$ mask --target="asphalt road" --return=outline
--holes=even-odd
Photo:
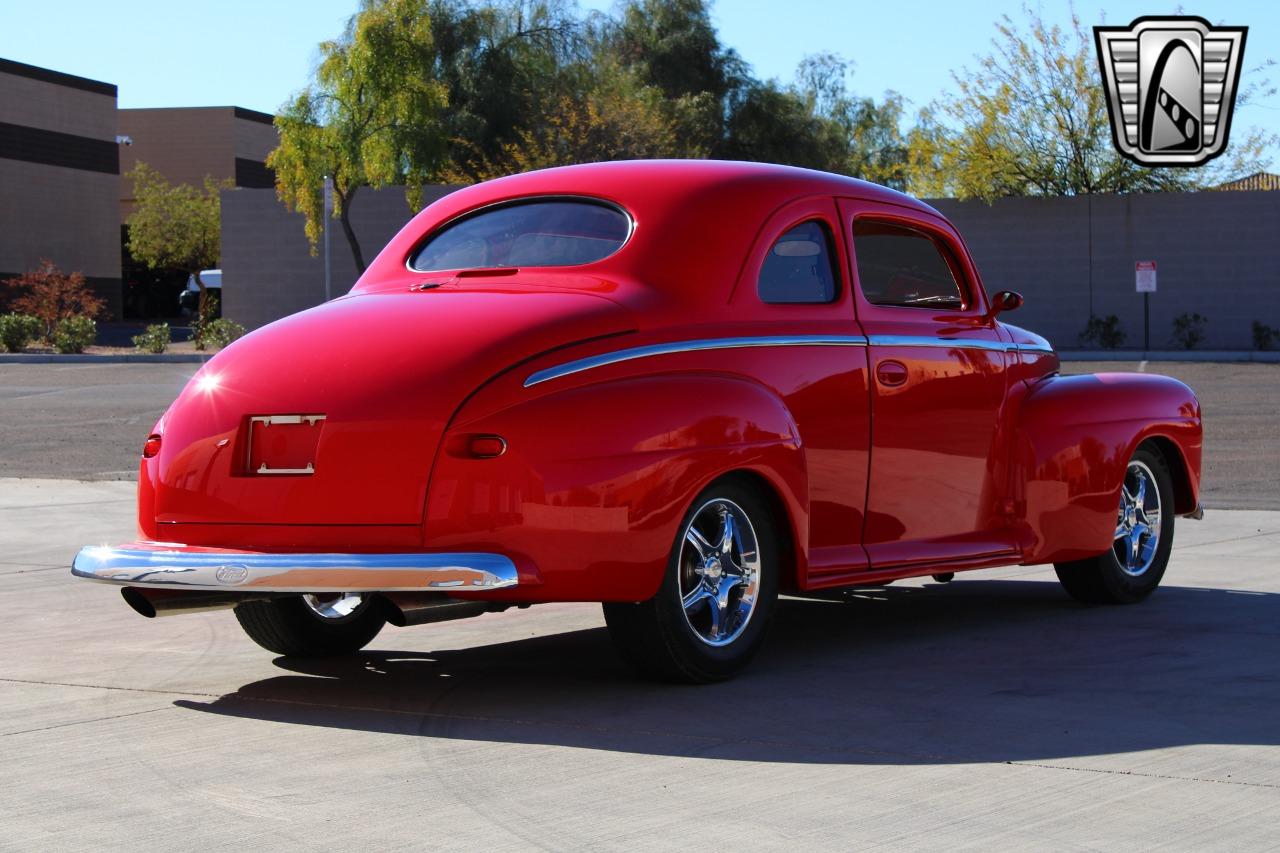
[[[964,574],[951,585],[910,582],[842,603],[784,600],[765,649],[751,670],[728,684],[689,688],[637,681],[612,654],[597,605],[552,605],[439,625],[385,630],[365,653],[324,664],[272,657],[245,638],[229,611],[147,620],[129,610],[112,587],[73,580],[65,567],[78,544],[118,540],[133,528],[130,484],[0,479],[0,596],[11,604],[0,630],[0,849],[337,850],[349,849],[600,850],[1276,850],[1280,827],[1280,512],[1219,511],[1198,523],[1182,520],[1163,589],[1138,606],[1086,608],[1070,602],[1046,568]]]
[[[108,365],[0,364],[0,477],[44,477],[86,479],[132,479],[143,439],[198,366],[194,365]],[[1168,374],[1189,383],[1200,397],[1206,420],[1203,501],[1208,508],[1280,509],[1280,382],[1280,365],[1261,364],[1150,363],[1144,370]],[[1133,370],[1137,365],[1074,362],[1064,365],[1064,372],[1078,373],[1105,370]]]

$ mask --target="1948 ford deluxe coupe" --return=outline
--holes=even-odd
[[[1068,593],[1087,602],[1135,603],[1156,589],[1168,560],[1177,515],[1198,515],[1202,414],[1192,390],[1171,379],[1142,373],[1060,377],[1058,358],[1044,338],[996,319],[1022,302],[1015,292],[987,296],[958,232],[929,205],[869,183],[801,169],[727,162],[630,162],[551,169],[484,183],[449,194],[420,213],[387,245],[348,295],[266,326],[223,350],[200,369],[146,439],[140,468],[137,542],[81,550],[73,574],[120,585],[130,606],[147,616],[231,606],[250,638],[284,655],[343,655],[368,644],[385,624],[419,624],[549,601],[602,601],[610,633],[626,659],[652,674],[695,682],[725,678],[744,666],[762,643],[778,594],[816,595],[903,578],[1006,565],[1052,563]]]

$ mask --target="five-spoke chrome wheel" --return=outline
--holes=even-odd
[[[1168,563],[1175,523],[1173,482],[1168,462],[1153,442],[1139,447],[1127,463],[1119,492],[1119,502],[1112,547],[1095,556],[1055,564],[1055,570],[1066,591],[1081,602],[1121,604],[1137,602],[1151,594],[1159,585]]]
[[[679,564],[679,590],[684,617],[696,636],[710,646],[724,646],[736,640],[746,628],[755,610],[759,591],[760,557],[755,530],[746,512],[734,502],[723,498],[716,498],[705,503],[695,512],[684,532]]]
[[[1154,562],[1160,539],[1162,512],[1160,493],[1154,473],[1143,461],[1135,459],[1129,463],[1121,490],[1121,496],[1113,549],[1119,565],[1126,574],[1136,577],[1146,572]]]
[[[777,597],[780,581],[786,574],[786,551],[780,546],[780,521],[783,511],[764,488],[744,475],[726,477],[708,486],[693,501],[673,533],[673,539],[661,585],[652,597],[638,602],[605,602],[604,613],[611,636],[624,658],[641,671],[665,679],[696,683],[727,679],[745,667],[763,643]]]

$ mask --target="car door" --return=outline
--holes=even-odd
[[[871,449],[863,542],[873,570],[912,564],[984,560],[1014,551],[1004,511],[1006,436],[1001,424],[1009,380],[1007,335],[987,314],[987,300],[958,236],[943,219],[893,205],[846,199],[840,203],[843,227],[849,243],[857,316],[868,342],[872,416]]]

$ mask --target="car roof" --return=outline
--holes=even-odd
[[[724,291],[731,273],[734,278],[760,228],[772,213],[791,201],[814,196],[857,198],[892,204],[927,215],[942,217],[934,208],[903,193],[862,180],[809,169],[751,162],[704,160],[647,160],[606,162],[553,168],[504,177],[462,188],[439,199],[415,216],[376,258],[353,291],[379,290],[407,277],[406,260],[426,236],[453,219],[493,204],[534,197],[565,196],[592,198],[611,202],[625,209],[634,219],[635,231],[630,243],[611,257],[579,269],[606,277],[631,277],[650,287],[689,296]]]

